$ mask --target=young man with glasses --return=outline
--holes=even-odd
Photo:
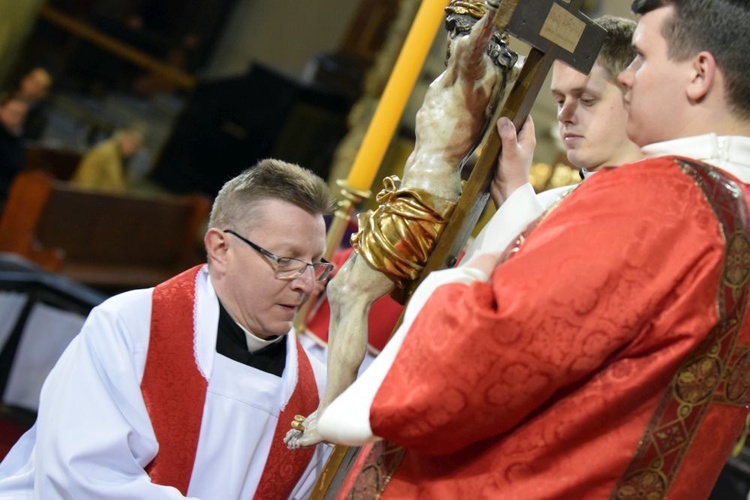
[[[327,232],[323,217],[334,205],[324,181],[305,169],[276,160],[264,160],[225,184],[214,203],[204,239],[209,264],[195,267],[151,289],[130,291],[114,297],[93,310],[81,331],[62,356],[43,387],[37,424],[19,441],[0,466],[0,497],[79,498],[218,498],[224,499],[305,497],[305,489],[315,483],[315,468],[322,465],[322,450],[288,451],[282,440],[296,414],[308,414],[317,407],[324,381],[324,366],[308,356],[291,332],[293,317],[320,280],[325,280],[333,265],[322,260]]]

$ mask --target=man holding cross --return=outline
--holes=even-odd
[[[750,232],[746,202],[750,188],[750,93],[746,70],[750,48],[750,5],[740,0],[635,0],[632,10],[641,16],[633,39],[637,57],[618,79],[626,88],[629,135],[649,158],[596,174],[535,222],[502,254],[480,253],[462,267],[432,273],[414,293],[401,328],[364,375],[327,409],[319,421],[321,435],[336,442],[361,444],[380,437],[405,447],[406,453],[382,497],[501,498],[706,498],[747,416],[750,399],[750,325],[745,315],[750,289]],[[503,164],[528,168],[533,139],[522,133],[518,144],[512,127],[502,120]]]
[[[639,147],[630,140],[626,133],[627,112],[623,98],[624,88],[617,80],[618,74],[627,67],[635,56],[631,42],[636,23],[630,19],[604,15],[594,21],[608,33],[596,61],[588,74],[580,71],[561,61],[555,61],[552,67],[550,91],[557,104],[558,130],[571,165],[581,170],[583,176],[587,177],[601,169],[635,161],[643,157]],[[515,165],[509,165],[509,169],[497,168],[490,188],[491,198],[498,209],[467,249],[463,260],[467,261],[480,247],[485,251],[502,251],[527,224],[577,186],[567,185],[536,194],[529,182],[516,189],[506,202],[509,185],[516,185],[505,180],[515,172],[505,172]]]

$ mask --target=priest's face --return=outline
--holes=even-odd
[[[626,108],[628,112],[627,133],[636,144],[642,146],[679,137],[681,128],[685,123],[682,112],[687,104],[686,98],[686,84],[690,81],[692,73],[692,60],[678,61],[668,57],[668,44],[662,33],[662,27],[674,14],[674,6],[659,8],[644,14],[639,21],[633,37],[633,45],[636,51],[636,56],[632,63],[617,78],[626,87],[625,98]]]
[[[554,63],[551,82],[551,93],[557,104],[558,130],[570,163],[575,167],[595,170],[603,166],[615,166],[639,158],[639,148],[630,141],[626,133],[627,113],[625,109],[622,90],[602,65],[596,63],[588,75],[580,72],[559,61]]]
[[[255,335],[262,338],[284,335],[290,331],[296,313],[311,294],[316,284],[313,271],[310,267],[292,279],[280,279],[276,277],[276,264],[272,258],[264,254],[263,249],[278,257],[298,259],[305,262],[319,262],[325,249],[326,229],[322,215],[314,215],[290,203],[276,199],[268,199],[259,202],[257,216],[251,224],[239,223],[231,229],[263,250],[256,249],[237,235],[222,233],[226,240],[225,260],[222,264],[221,290],[217,289],[222,302],[234,319]]]

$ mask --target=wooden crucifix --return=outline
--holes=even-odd
[[[595,62],[606,33],[578,10],[583,0],[501,0],[487,1],[498,10],[493,22],[496,27],[532,46],[530,52],[516,81],[498,114],[511,119],[518,130],[524,123],[554,61],[559,59],[581,72],[588,73]],[[405,303],[413,291],[428,273],[454,264],[489,198],[488,188],[501,150],[501,140],[493,127],[465,186],[458,202],[439,236],[424,268],[416,279],[395,298]],[[310,497],[315,499],[347,497],[347,490],[382,491],[398,465],[400,455],[397,448],[387,443],[381,442],[360,449],[336,445]],[[372,481],[376,477],[379,484],[361,485]],[[369,474],[358,474],[367,467]],[[378,468],[378,473],[373,473],[373,467]]]
[[[531,46],[530,52],[523,65],[521,72],[509,93],[498,115],[509,117],[518,131],[524,123],[554,61],[559,59],[582,73],[588,74],[597,58],[606,34],[604,30],[579,11],[582,0],[501,0],[494,21],[495,26]],[[440,235],[421,274],[398,299],[404,303],[425,276],[435,270],[453,266],[486,205],[489,198],[489,187],[501,150],[501,140],[493,126],[465,186],[461,197],[450,218]]]

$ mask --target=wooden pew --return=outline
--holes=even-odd
[[[204,261],[200,239],[200,231],[210,212],[211,201],[204,194],[154,198],[131,195],[114,195],[79,189],[54,179],[43,171],[20,172],[12,185],[7,203],[0,219],[0,251],[16,253],[36,263],[44,269],[57,272],[79,282],[100,289],[114,292],[127,289],[152,286],[191,266]]]
[[[41,170],[46,172],[56,179],[67,181],[73,176],[82,158],[81,154],[72,150],[52,148],[36,145],[27,145],[25,148],[24,170]]]

